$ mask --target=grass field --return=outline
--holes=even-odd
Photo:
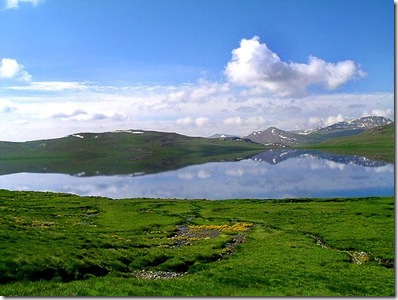
[[[0,294],[7,296],[243,296],[394,296],[394,198],[291,199],[281,200],[232,200],[218,201],[196,200],[131,199],[117,200],[94,197],[79,197],[74,195],[36,192],[15,192],[0,190],[1,225],[0,230]]]

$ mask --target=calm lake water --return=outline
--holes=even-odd
[[[272,150],[254,156],[249,159],[233,162],[215,162],[185,167],[181,169],[153,174],[132,174],[128,176],[97,176],[85,177],[83,172],[75,175],[38,173],[19,173],[0,176],[0,189],[64,192],[85,196],[103,196],[116,199],[138,197],[165,198],[210,199],[252,198],[263,199],[275,198],[331,197],[372,196],[394,196],[394,164],[373,161],[364,157],[333,155],[317,151],[295,150]]]

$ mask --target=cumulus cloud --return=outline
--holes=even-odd
[[[227,83],[210,82],[203,80],[199,80],[196,85],[186,85],[181,87],[180,90],[173,91],[168,94],[167,97],[168,102],[172,102],[207,101],[213,98],[223,94],[229,91],[229,84]]]
[[[185,118],[181,118],[177,119],[175,123],[178,125],[186,126],[188,125],[192,125],[193,123],[193,122],[192,118],[188,117],[183,117]]]
[[[331,169],[335,170],[337,169],[341,171],[344,171],[346,167],[346,165],[342,163],[338,163],[331,161],[326,161],[325,164],[325,166],[329,167]]]
[[[209,123],[209,119],[204,117],[198,117],[200,118],[196,118],[195,123],[198,126],[204,126],[208,124]]]
[[[310,117],[308,121],[308,123],[312,129],[312,127],[317,127],[323,125],[323,120],[321,118],[317,117]]]
[[[345,117],[341,114],[336,115],[338,116],[329,116],[324,119],[325,118],[317,117],[309,117],[308,121],[308,125],[312,128],[316,127],[320,127],[332,125],[336,123],[342,122],[345,121]]]
[[[215,82],[209,83],[211,82],[204,81],[200,80],[202,81],[199,81],[199,85],[193,89],[192,90],[190,94],[190,99],[194,100],[206,99],[212,96],[216,96],[223,93],[228,92],[229,88],[228,84],[223,84]]]
[[[297,100],[293,97],[278,97],[274,95],[242,95],[242,89],[229,83],[219,83],[199,81],[195,84],[185,84],[177,86],[100,86],[90,82],[61,82],[57,81],[39,82],[30,81],[10,86],[0,86],[0,91],[4,98],[0,98],[0,128],[9,128],[0,132],[3,139],[18,141],[35,138],[54,137],[81,131],[106,131],[127,128],[138,128],[145,130],[171,131],[193,136],[210,136],[217,132],[242,136],[273,126],[286,130],[313,128],[336,122],[360,117],[366,111],[368,115],[394,115],[394,93],[344,94],[316,94],[308,95]],[[26,120],[29,124],[29,131],[20,128],[24,125],[10,126],[16,120]]]
[[[237,116],[235,117],[230,117],[226,118],[223,120],[223,124],[229,126],[243,126],[241,125],[247,126],[250,128],[256,128],[264,126],[269,122],[263,117],[259,116],[249,116],[245,117]]]
[[[205,179],[211,177],[212,175],[211,173],[205,170],[199,170],[197,174],[197,177],[201,179]]]
[[[33,5],[33,6],[37,6],[43,0],[7,0],[5,9],[18,9],[20,3],[29,3]]]
[[[2,58],[0,64],[0,79],[17,81],[24,84],[23,85],[6,86],[5,89],[13,90],[45,92],[49,91],[60,92],[68,90],[86,90],[91,86],[86,82],[76,82],[54,81],[32,81],[32,76],[26,71],[24,66],[14,59],[8,58]]]
[[[307,63],[286,62],[282,61],[278,55],[270,50],[265,43],[260,43],[260,37],[256,36],[251,39],[242,39],[239,48],[232,50],[232,58],[225,68],[225,74],[230,82],[236,85],[249,87],[256,92],[271,92],[279,96],[285,96],[303,94],[310,86],[315,85],[322,86],[328,90],[333,90],[353,79],[366,76],[366,73],[360,69],[358,65],[352,60],[347,60],[335,63],[327,62],[314,56],[310,56]]]
[[[233,125],[231,126],[237,125],[241,125],[243,121],[241,117],[237,116],[239,117],[232,117],[226,118],[223,120],[223,124],[228,125]]]
[[[369,113],[368,111],[364,111],[363,115],[362,115],[363,117],[370,116],[380,116],[388,118],[391,118],[392,116],[392,110],[390,109],[384,109],[386,110],[380,109],[374,109]]]
[[[204,126],[208,124],[209,123],[209,119],[205,117],[199,117],[195,119],[194,119],[190,117],[183,117],[185,118],[181,118],[177,119],[175,123],[178,125],[183,126],[188,126],[195,125],[201,127],[199,126]]]
[[[183,99],[187,97],[187,92],[183,90],[179,90],[181,91],[176,91],[170,92],[167,96],[168,101],[171,102],[179,102],[183,100]]]
[[[251,116],[247,118],[246,117],[245,122],[246,124],[251,125],[259,126],[263,125],[267,123],[267,121],[264,117],[258,116],[260,117],[252,116]]]
[[[31,75],[25,70],[24,66],[18,63],[17,60],[8,58],[2,58],[0,65],[0,79],[4,79],[22,81],[29,82],[31,79]]]
[[[336,115],[338,116],[329,116],[324,119],[325,118],[315,117],[309,117],[307,122],[310,127],[312,128],[316,127],[320,127],[332,125],[336,123],[343,122],[345,121],[345,117],[341,114]]]
[[[339,122],[343,122],[345,119],[343,115],[341,114],[336,115],[338,116],[329,116],[325,121],[325,125],[328,126]]]

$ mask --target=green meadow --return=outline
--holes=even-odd
[[[97,197],[81,197],[69,194],[34,192],[14,192],[0,189],[0,208],[2,217],[0,221],[0,294],[6,296],[394,296],[394,197],[313,199],[247,200],[234,199],[221,201],[162,199],[131,199],[115,200]]]

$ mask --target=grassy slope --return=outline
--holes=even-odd
[[[137,172],[151,173],[180,167],[191,164],[213,161],[238,159],[243,156],[256,153],[265,150],[264,146],[240,141],[227,141],[212,139],[189,137],[173,133],[167,133],[148,131],[143,134],[133,134],[124,132],[96,134],[92,133],[83,133],[84,138],[68,137],[59,139],[36,141],[21,143],[0,142],[0,166],[3,174],[15,172],[54,172],[74,174],[84,171],[86,175],[105,174],[125,174]]]
[[[363,155],[373,159],[386,161],[390,162],[394,162],[394,136],[395,122],[384,126],[380,126],[354,136],[334,139],[310,146],[313,149],[325,150],[336,153],[347,154],[352,154]]]
[[[0,194],[0,207],[2,214],[0,233],[0,295],[45,296],[49,295],[132,296],[230,296],[234,295],[289,296],[383,296],[394,296],[394,269],[390,266],[394,257],[394,197],[381,198],[277,200],[273,201],[251,200],[236,200],[216,201],[194,200],[127,199],[116,201],[95,197],[81,197],[65,194],[30,192],[12,192],[2,190]],[[202,236],[189,238],[186,245],[176,248],[177,225],[208,225],[210,229],[222,224],[226,229],[217,237]],[[132,271],[141,270],[188,272],[185,276],[169,279],[148,280],[132,277]],[[228,255],[228,246],[237,234],[244,234],[245,242],[240,244]],[[357,257],[360,252],[366,252],[368,261],[358,265],[352,262],[351,257]],[[241,226],[234,232],[230,232],[231,224],[251,224],[248,232]],[[326,247],[321,247],[316,241],[320,241]]]

